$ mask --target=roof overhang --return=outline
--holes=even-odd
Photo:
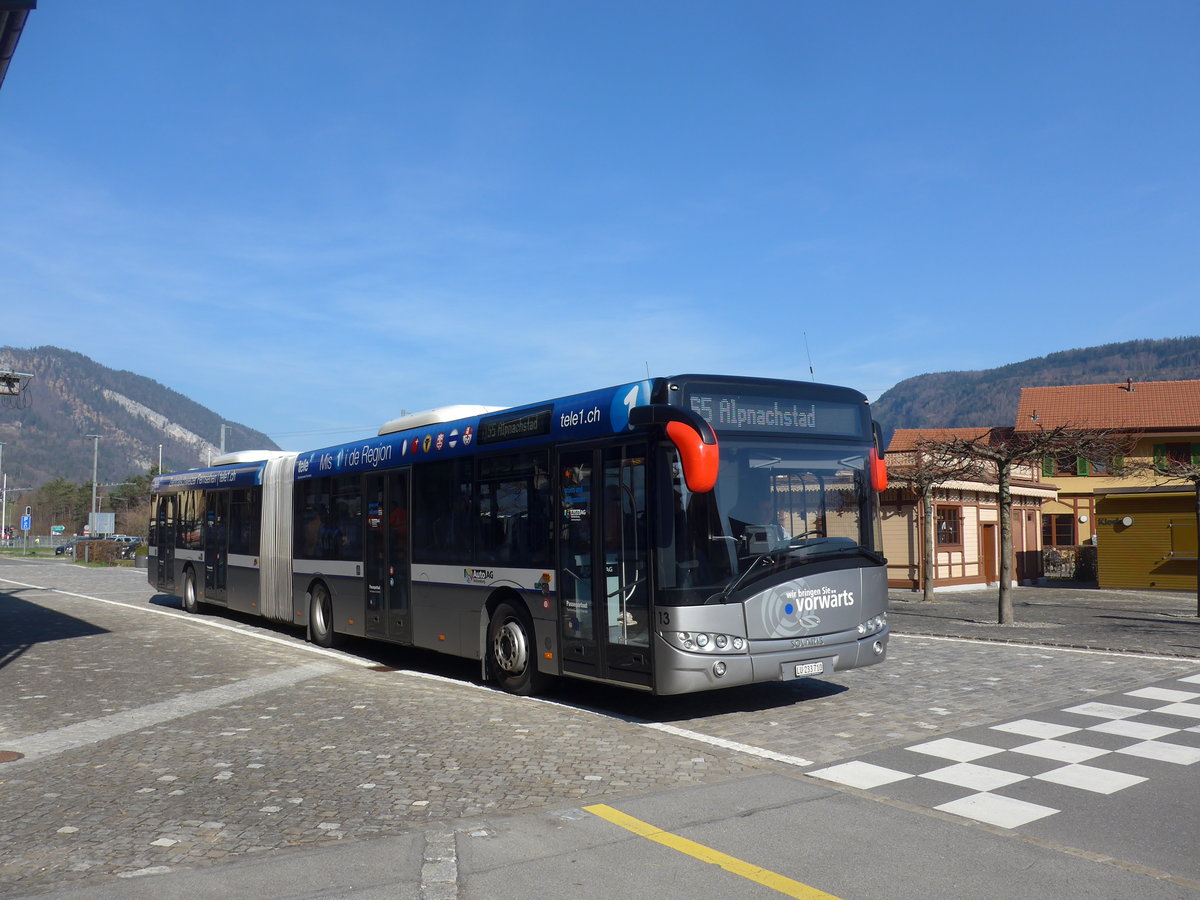
[[[0,0],[0,86],[2,86],[8,68],[23,30],[29,11],[36,8],[36,0]]]
[[[1143,496],[1159,498],[1166,497],[1196,497],[1197,490],[1187,485],[1169,485],[1118,488],[1110,488],[1097,493],[1097,498],[1116,499]]]

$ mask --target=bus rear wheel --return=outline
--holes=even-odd
[[[499,686],[509,693],[525,696],[544,690],[547,683],[546,677],[537,671],[536,651],[532,624],[526,613],[505,601],[497,607],[489,622],[488,633],[488,650],[492,670]]]
[[[311,640],[319,646],[328,648],[333,646],[334,636],[332,605],[330,594],[324,584],[318,583],[312,587],[310,595],[309,621]]]
[[[182,596],[182,607],[187,613],[195,614],[200,611],[200,604],[198,600],[195,575],[194,571],[190,568],[185,572]]]

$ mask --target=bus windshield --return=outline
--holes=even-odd
[[[719,602],[770,573],[793,568],[799,571],[811,563],[841,559],[879,563],[881,543],[869,483],[869,445],[835,442],[801,442],[760,437],[722,437],[719,475],[715,490],[707,494],[689,493],[675,460],[665,460],[663,494],[669,489],[674,513],[660,551],[661,603],[685,605]]]

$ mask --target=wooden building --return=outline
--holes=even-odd
[[[994,477],[966,480],[948,480],[934,488],[935,568],[935,590],[979,588],[999,584],[1000,523],[999,490]],[[986,428],[961,428],[953,429],[897,429],[885,454],[894,481],[882,498],[884,547],[888,562],[888,585],[894,588],[923,589],[922,552],[925,518],[922,497],[904,485],[904,467],[913,465],[922,443],[929,440],[976,439],[991,430]],[[1014,473],[1012,486],[1013,568],[1015,582],[1030,583],[1041,576],[1041,504],[1055,497],[1054,485],[1044,484],[1036,467],[1019,467]]]

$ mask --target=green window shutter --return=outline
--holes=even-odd
[[[1191,463],[1193,466],[1200,465],[1200,443],[1192,443],[1190,448],[1191,452]]]
[[[1125,466],[1125,457],[1122,455],[1115,455],[1112,460],[1112,470],[1113,474],[1120,475],[1122,474]]]
[[[1042,461],[1042,473],[1043,477],[1053,477],[1055,473],[1055,462],[1053,457],[1045,456]]]
[[[1153,447],[1154,467],[1162,472],[1166,467],[1166,449],[1165,444],[1155,444]]]
[[[1077,457],[1076,473],[1080,476],[1085,476],[1089,475],[1090,471],[1089,461],[1083,457]]]

